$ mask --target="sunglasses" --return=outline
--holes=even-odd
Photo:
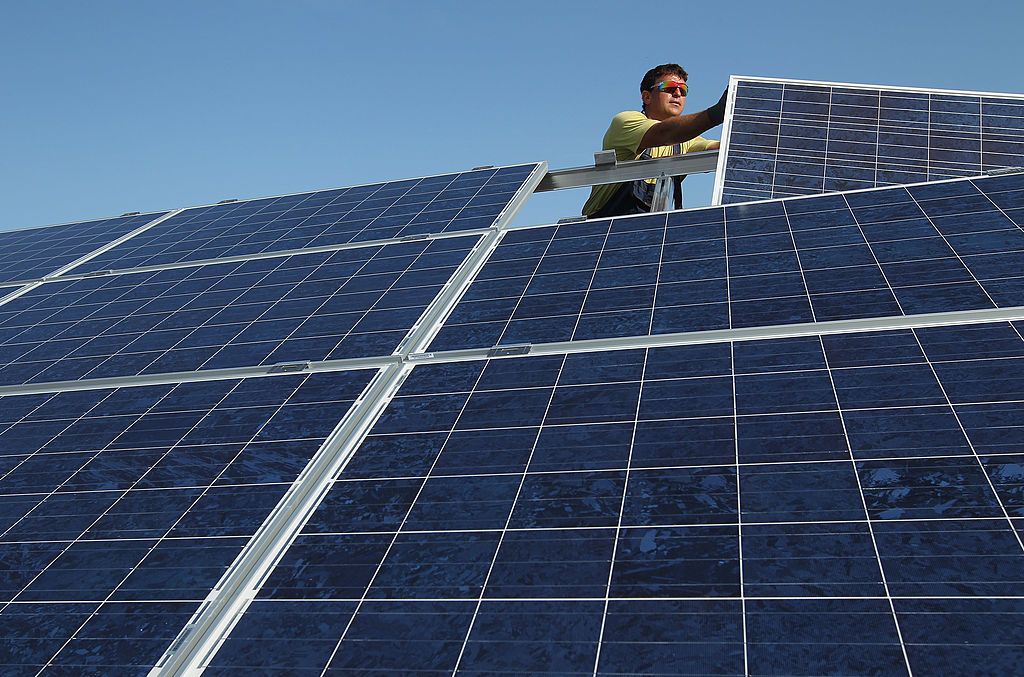
[[[673,94],[677,92],[683,96],[686,96],[688,92],[688,86],[686,83],[677,81],[663,81],[656,84],[650,88],[651,91],[668,92]]]

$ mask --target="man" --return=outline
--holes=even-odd
[[[603,139],[603,150],[615,149],[617,161],[623,161],[663,157],[684,153],[718,149],[721,142],[702,138],[699,134],[723,123],[727,92],[713,107],[695,114],[681,115],[688,91],[686,70],[676,64],[664,64],[655,67],[646,73],[640,84],[642,111],[624,111],[614,117]],[[593,187],[590,197],[583,208],[583,214],[590,218],[598,218],[650,212],[655,180],[636,180],[630,183],[598,185]]]

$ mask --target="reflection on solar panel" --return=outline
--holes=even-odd
[[[1015,518],[1024,517],[1020,493],[1021,403],[1024,399],[1024,345],[1020,322],[418,365],[276,567],[205,673],[238,674],[252,669],[318,675],[324,670],[365,674],[426,673],[691,674],[697,664],[702,674],[906,674],[972,674],[979,664],[997,675],[1015,672],[1024,633],[1011,616],[1023,610],[1024,552]]]
[[[1024,166],[1024,96],[930,91],[926,90],[749,78],[732,78],[734,109],[730,126],[723,136],[723,151],[713,204],[724,204],[752,200],[850,190],[976,175],[1001,167]]]
[[[186,210],[77,268],[75,272],[128,268],[279,251],[490,227],[511,201],[528,177],[539,170],[536,164],[485,169],[461,173],[201,207]]]
[[[99,220],[0,233],[0,282],[37,279],[53,273],[59,269],[160,217],[161,213],[156,213]]]
[[[480,236],[465,236],[226,263],[55,281],[43,284],[0,308],[0,384],[72,380],[268,364],[286,361],[332,359],[391,354],[478,240]]]
[[[356,371],[3,397],[0,401],[0,553],[4,573],[0,580],[0,670],[6,674],[32,674],[44,667],[68,674],[144,674],[159,658],[376,372]]]
[[[668,333],[1024,305],[1024,174],[668,213],[508,232],[447,320],[429,350],[441,350]]]

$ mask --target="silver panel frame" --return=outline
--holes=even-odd
[[[469,284],[500,240],[508,224],[547,172],[546,163],[539,163],[482,239],[423,313],[392,357],[396,362],[382,369],[349,411],[227,571],[149,674],[154,677],[158,675],[199,675],[256,595],[265,580],[329,489],[332,480],[344,467],[413,368],[408,359],[413,350],[428,345]],[[318,363],[322,371],[339,363]]]

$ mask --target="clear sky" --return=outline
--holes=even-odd
[[[627,2],[540,0],[456,2],[445,0],[114,1],[0,0],[0,229],[42,225],[120,214],[458,171],[478,165],[548,161],[552,168],[589,164],[613,113],[638,107],[638,80],[651,65],[677,61],[690,72],[689,113],[715,103],[732,74],[1022,93],[1024,3],[923,1]],[[586,194],[577,190],[533,196],[517,222],[541,223],[577,214]],[[711,178],[688,178],[687,207],[709,202]]]

